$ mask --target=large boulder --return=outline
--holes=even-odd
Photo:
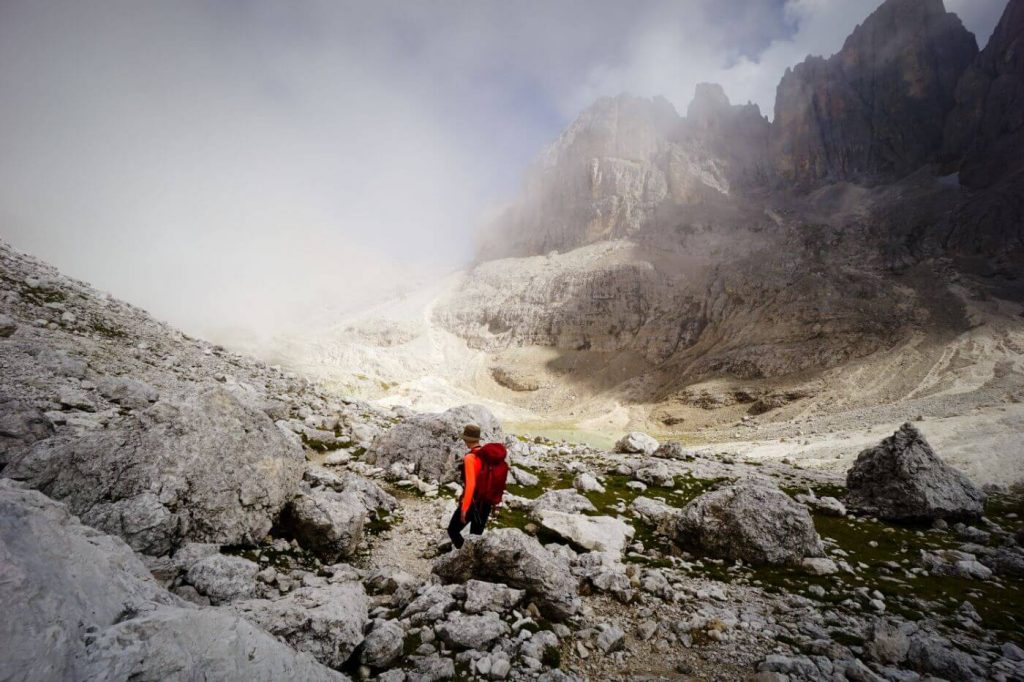
[[[634,431],[628,433],[615,443],[614,451],[618,453],[637,454],[643,454],[650,455],[657,451],[659,447],[658,441],[652,437],[642,432]]]
[[[208,597],[213,604],[219,604],[241,599],[252,597],[256,589],[256,576],[260,569],[258,564],[242,557],[225,555],[217,553],[205,557],[194,563],[187,569],[186,579],[199,593]],[[203,545],[191,545],[188,547],[203,547]],[[183,560],[176,555],[176,559]]]
[[[675,539],[682,545],[691,547],[715,557],[730,560],[741,560],[754,564],[799,564],[803,558],[823,556],[822,543],[807,509],[777,488],[759,481],[746,481],[706,493],[690,502],[676,518]]]
[[[434,563],[433,572],[448,582],[464,583],[471,578],[500,582],[525,591],[545,616],[553,620],[563,620],[575,614],[579,608],[578,581],[572,574],[567,561],[544,548],[537,540],[514,528],[504,528],[489,531],[481,536],[471,536],[462,549],[445,554]]]
[[[639,496],[630,505],[630,509],[637,517],[660,530],[667,529],[680,510],[660,500]]]
[[[137,551],[156,556],[167,554],[186,541],[226,544],[253,544],[265,538],[281,509],[297,490],[305,460],[300,448],[290,443],[264,413],[247,406],[219,386],[210,386],[176,399],[165,397],[147,410],[116,418],[105,428],[49,438],[16,455],[2,472],[5,477],[21,480],[64,502],[89,525],[122,537]]]
[[[537,516],[544,511],[551,510],[567,513],[588,512],[596,512],[596,508],[590,500],[573,489],[559,489],[545,492],[534,500],[530,505],[533,514]]]
[[[435,629],[440,640],[451,646],[463,649],[485,649],[494,641],[509,634],[509,627],[495,612],[488,612],[478,615],[470,615],[458,612],[450,613],[447,620],[438,625]]]
[[[281,532],[292,535],[302,546],[310,550],[326,563],[333,563],[354,553],[362,538],[367,512],[360,495],[352,491],[340,493],[328,488],[314,488],[298,495],[288,504],[281,518]]]
[[[632,526],[618,519],[608,516],[589,516],[581,514],[573,514],[550,510],[544,510],[539,513],[540,525],[574,545],[591,551],[621,553],[635,533]]]
[[[387,621],[378,621],[365,639],[360,654],[360,662],[365,665],[376,668],[387,668],[403,654],[405,631],[397,620],[389,620]]]
[[[480,425],[483,442],[501,441],[505,438],[500,425],[488,409],[480,405],[466,405],[450,409],[442,413],[418,414],[378,436],[365,456],[365,461],[386,469],[398,461],[413,464],[413,472],[425,480],[444,482],[456,480],[458,476],[458,466],[466,449],[461,437],[464,426],[471,423]]]
[[[23,680],[90,679],[240,679],[263,680],[284,679],[345,680],[343,676],[294,651],[244,619],[214,610],[194,608],[163,590],[124,541],[83,525],[62,505],[33,490],[24,490],[9,481],[0,480],[0,561],[4,576],[0,583],[0,607],[5,615],[0,624],[0,650],[4,650],[3,678]]]
[[[953,520],[978,518],[983,512],[985,496],[968,478],[939,459],[922,435],[911,423],[905,423],[891,436],[885,439],[877,446],[862,451],[847,475],[847,505],[858,512],[874,514],[886,519],[905,521],[927,521],[940,518]]]
[[[277,600],[259,599],[233,603],[232,609],[240,615],[286,641],[297,650],[308,653],[324,664],[333,668],[341,667],[364,639],[364,629],[368,621],[368,600],[362,584],[354,580],[320,587],[302,587]]]
[[[117,624],[91,637],[82,666],[82,675],[64,679],[163,681],[168,680],[239,680],[270,682],[274,680],[300,680],[346,682],[349,678],[315,661],[310,655],[296,652],[247,620],[211,609],[195,610],[161,608],[153,612]]]

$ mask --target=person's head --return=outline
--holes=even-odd
[[[467,424],[464,428],[462,435],[462,438],[468,448],[472,448],[480,444],[481,431],[480,426],[473,424]]]

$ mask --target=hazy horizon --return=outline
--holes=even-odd
[[[579,112],[601,95],[663,95],[683,112],[697,81],[720,82],[733,102],[753,101],[770,117],[776,84],[784,71],[810,54],[831,55],[880,0],[746,0],[728,5],[707,0],[612,2],[357,2],[309,1],[282,5],[264,0],[229,2],[71,2],[3,0],[0,7],[0,235],[13,245],[193,333],[215,337],[224,330],[264,335],[295,326],[319,308],[345,309],[410,277],[420,281],[464,265],[472,258],[475,231],[494,207],[513,198],[526,166]],[[946,0],[983,47],[1005,5],[1005,0]]]

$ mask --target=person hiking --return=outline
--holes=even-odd
[[[464,543],[461,531],[469,524],[471,534],[481,535],[494,506],[500,503],[505,486],[508,470],[505,447],[499,443],[481,444],[481,428],[474,424],[469,424],[464,427],[462,439],[469,450],[464,457],[461,465],[463,493],[449,523],[447,531],[455,549],[460,549]]]

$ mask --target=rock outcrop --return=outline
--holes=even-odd
[[[799,564],[803,558],[823,556],[823,548],[812,519],[805,508],[774,486],[758,482],[743,482],[706,493],[692,501],[678,514],[675,526],[675,538],[681,545],[691,547],[717,558],[746,561],[755,564]]]
[[[281,638],[298,651],[305,652],[331,668],[340,668],[364,639],[364,629],[368,621],[368,601],[363,585],[353,580],[317,587],[302,587],[278,599],[262,599],[237,602],[230,606],[235,612]]]
[[[937,158],[942,148],[946,115],[953,109],[958,80],[977,55],[976,41],[955,15],[945,11],[941,0],[887,0],[850,34],[840,51],[828,59],[813,56],[785,73],[778,88],[771,134],[772,155],[777,169],[784,180],[806,187],[837,180],[877,181],[901,177]]]
[[[960,183],[975,190],[987,187],[1008,174],[1019,173],[1024,165],[1020,153],[1024,146],[1024,37],[1024,1],[1009,0],[1002,16],[986,46],[959,79],[955,93],[956,105],[946,120],[944,152],[948,158],[963,160],[960,166]]]
[[[542,613],[554,620],[562,620],[574,614],[579,609],[578,582],[573,576],[567,563],[541,546],[537,540],[516,529],[504,528],[490,531],[479,537],[470,537],[462,549],[450,552],[436,560],[432,571],[445,580],[462,583],[472,578],[499,582],[525,591],[528,597],[535,601]]]
[[[137,551],[163,556],[186,541],[232,544],[256,543],[266,536],[280,510],[297,489],[305,461],[301,450],[286,439],[266,415],[244,404],[223,388],[209,385],[177,398],[168,396],[143,412],[112,419],[105,429],[47,439],[11,459],[2,475],[25,482],[66,503],[89,524],[122,537]]]
[[[80,524],[64,507],[36,491],[21,489],[11,482],[0,480],[0,560],[4,567],[4,580],[0,581],[0,600],[5,614],[0,629],[0,640],[4,645],[4,678],[24,680],[80,679],[195,679],[200,677],[261,680],[280,679],[343,680],[347,678],[317,663],[308,655],[299,654],[244,619],[210,609],[196,609],[161,588],[124,541]]]
[[[292,537],[327,563],[333,563],[352,554],[357,548],[362,538],[367,513],[361,497],[354,492],[339,492],[324,488],[314,488],[309,491],[300,493],[288,503],[283,512],[280,523],[280,530],[285,534]]]
[[[950,520],[977,518],[983,513],[985,496],[966,476],[943,462],[934,452],[923,436],[913,424],[905,423],[891,436],[875,447],[862,451],[847,475],[847,505],[855,510],[893,520],[910,521]]]
[[[485,407],[478,405],[465,405],[437,414],[421,414],[414,416],[377,437],[366,455],[366,461],[386,469],[395,463],[408,463],[420,478],[431,481],[442,482],[457,480],[459,475],[458,468],[466,449],[461,437],[464,426],[471,423],[480,426],[483,442],[503,440],[503,433],[497,420]]]

